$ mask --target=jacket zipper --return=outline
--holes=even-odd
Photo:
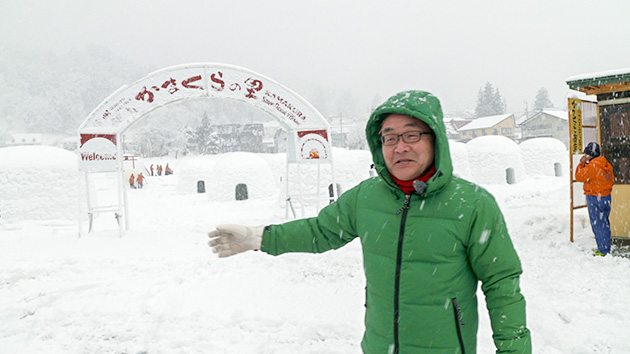
[[[455,325],[458,339],[461,351],[462,354],[465,354],[465,348],[462,335],[461,328],[465,326],[461,312],[461,310],[459,306],[458,305],[456,298],[452,298],[451,300],[453,305],[455,320]]]
[[[393,329],[394,343],[394,349],[393,354],[398,354],[399,352],[399,299],[401,266],[402,260],[402,251],[406,219],[409,208],[411,194],[406,194],[404,203],[401,209],[396,213],[398,214],[402,212],[401,224],[399,234],[398,241],[396,265],[394,297],[394,325]]]

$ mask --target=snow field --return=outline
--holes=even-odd
[[[242,201],[209,199],[209,194],[181,193],[179,175],[187,168],[173,159],[174,176],[151,177],[143,190],[129,190],[130,231],[119,239],[115,219],[108,213],[96,214],[93,232],[78,239],[76,222],[72,218],[0,220],[0,353],[255,353],[359,354],[363,328],[364,280],[359,241],[322,255],[292,254],[274,257],[256,251],[218,260],[207,246],[207,233],[220,223],[266,224],[283,222],[285,210],[275,195]],[[512,185],[480,183],[494,195],[501,208],[524,269],[520,287],[527,301],[528,321],[535,353],[621,354],[630,352],[626,334],[630,316],[628,305],[630,260],[622,257],[591,257],[591,248],[595,246],[586,210],[576,210],[574,243],[569,242],[569,176],[554,177],[540,173]],[[478,354],[495,352],[482,292],[478,292],[480,319]],[[341,167],[349,169],[336,174],[340,181],[367,178],[369,165],[362,162],[344,162],[344,153],[335,153]],[[285,171],[271,166],[272,179]],[[41,194],[55,195],[61,192],[51,187]],[[275,163],[284,167],[282,157]]]

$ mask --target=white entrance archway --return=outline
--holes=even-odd
[[[267,112],[278,121],[288,134],[287,169],[289,164],[316,164],[327,163],[332,165],[332,151],[330,137],[330,126],[323,116],[307,101],[289,89],[273,80],[252,71],[231,65],[212,63],[197,63],[174,66],[158,70],[131,84],[122,87],[107,98],[92,111],[78,129],[80,137],[79,154],[79,167],[86,180],[86,194],[88,215],[100,212],[115,211],[117,219],[124,218],[125,228],[129,229],[126,190],[123,186],[122,134],[149,113],[158,108],[183,100],[203,97],[235,99]],[[86,174],[97,172],[118,172],[118,204],[114,206],[100,206],[90,205]],[[290,203],[287,172],[287,203]],[[79,234],[83,232],[79,216]],[[119,222],[121,236],[123,224]]]

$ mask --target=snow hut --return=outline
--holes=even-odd
[[[468,180],[472,180],[472,174],[468,157],[468,152],[465,143],[449,140],[449,148],[451,156],[453,167],[453,173],[457,176],[464,179]]]
[[[178,164],[178,173],[177,190],[181,193],[197,193],[198,181],[204,181],[205,189],[209,200],[216,201],[234,201],[238,185],[246,185],[248,199],[259,199],[277,196],[278,190],[274,186],[273,174],[267,162],[257,154],[242,152],[234,152],[218,155],[185,158]]]
[[[554,176],[558,177],[568,174],[568,153],[563,142],[554,138],[545,137],[541,138],[534,138],[524,141],[519,145],[522,159],[527,175],[531,177],[536,176]]]
[[[78,195],[77,180],[77,156],[72,152],[59,148],[47,146],[17,146],[0,149],[0,220],[7,222],[15,222],[23,220],[76,220]]]
[[[484,136],[473,139],[466,144],[470,166],[476,166],[472,170],[472,175],[475,182],[484,184],[511,184],[520,182],[526,178],[526,172],[521,157],[519,146],[512,140],[506,137],[505,136]]]
[[[594,126],[589,126],[582,120],[582,106],[590,102],[573,97],[569,97],[569,115],[570,132],[572,136],[570,152],[573,159],[578,155],[583,154],[583,148],[592,140],[583,138],[589,128],[596,131],[596,139],[601,147],[601,153],[612,165],[615,177],[615,183],[613,187],[610,220],[613,242],[630,244],[630,68],[576,76],[567,79],[568,88],[590,95],[596,95],[594,114],[595,119]],[[570,160],[572,168],[574,160]]]

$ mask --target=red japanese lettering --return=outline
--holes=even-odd
[[[165,89],[167,89],[168,88],[169,93],[172,94],[179,90],[176,86],[176,80],[172,79],[174,78],[169,78],[171,79],[166,81],[160,86]],[[169,88],[169,86],[173,86],[171,87]]]
[[[230,86],[230,90],[233,91],[239,90],[240,92],[241,88],[240,84],[236,83],[234,83]]]
[[[148,90],[147,91],[146,85],[143,89],[143,91],[139,92],[135,97],[136,100],[140,100],[145,101],[145,97],[148,95],[147,103],[152,103],[154,99],[154,94]]]
[[[186,88],[198,89],[202,89],[203,91],[203,87],[199,85],[195,85],[190,83],[198,81],[202,79],[201,75],[197,75],[189,78],[182,81],[182,85]]]
[[[220,85],[218,88],[213,85],[210,86],[217,91],[221,91],[223,90],[225,86],[225,82],[222,79],[223,74],[219,70],[218,74],[219,78],[217,78],[215,73],[214,72],[211,76],[211,81]]]
[[[251,87],[247,89],[247,94],[244,96],[247,98],[252,98],[256,99],[255,93],[263,88],[263,83],[259,80],[253,80],[249,78],[244,82],[250,86]]]

